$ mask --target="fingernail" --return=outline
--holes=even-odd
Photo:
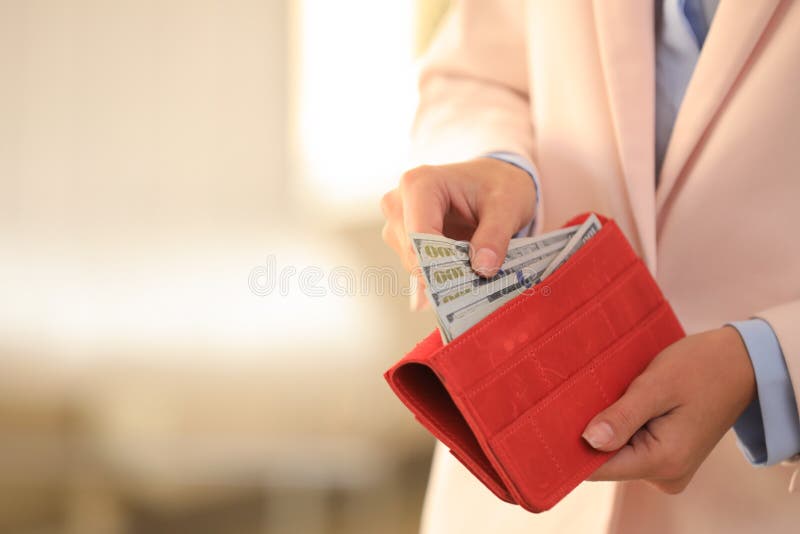
[[[495,252],[487,248],[481,248],[476,253],[472,262],[474,270],[480,274],[487,275],[495,270],[496,266],[497,256]]]
[[[592,425],[584,432],[582,437],[594,448],[597,449],[605,446],[611,442],[614,436],[613,430],[609,424],[604,422],[600,422]]]

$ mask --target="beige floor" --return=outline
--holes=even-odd
[[[182,496],[171,503],[169,499],[159,500],[141,493],[141,488],[116,487],[112,484],[52,480],[50,484],[0,485],[0,532],[11,534],[104,534],[108,533],[135,534],[298,534],[408,534],[416,532],[427,472],[429,457],[410,459],[398,475],[379,484],[356,489],[269,488],[250,486],[178,486],[159,488],[161,492]]]

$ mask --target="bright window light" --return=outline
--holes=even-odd
[[[291,93],[294,100],[292,123],[295,167],[301,183],[303,198],[312,198],[316,203],[350,214],[375,210],[381,194],[395,185],[407,162],[408,150],[408,133],[416,101],[413,51],[414,47],[414,4],[412,0],[385,2],[362,0],[303,0],[294,4],[293,86]]]
[[[320,365],[320,347],[354,357],[337,362],[344,365],[369,353],[364,347],[372,346],[380,329],[368,295],[360,293],[357,261],[334,244],[311,240],[295,235],[268,237],[269,248],[253,240],[230,241],[206,240],[201,246],[172,249],[155,243],[149,248],[134,245],[96,249],[87,246],[74,250],[39,242],[40,254],[20,244],[0,253],[0,295],[4,296],[0,312],[0,343],[50,350],[66,362],[87,363],[100,355],[103,359],[124,358],[133,355],[137,361],[188,358],[198,364],[204,357],[219,358],[232,365],[236,360],[254,358],[276,368],[287,366]],[[256,272],[263,273],[257,280],[251,280]],[[16,252],[28,250],[26,257]]]

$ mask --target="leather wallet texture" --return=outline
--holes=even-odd
[[[614,221],[602,217],[603,228],[549,277],[507,303],[447,345],[443,345],[438,332],[433,332],[384,374],[392,389],[420,422],[499,498],[537,513],[551,508],[611,456],[594,450],[580,437],[589,420],[620,397],[630,383],[660,351],[686,334],[643,262],[639,259]],[[567,223],[576,224],[585,219],[588,213]]]

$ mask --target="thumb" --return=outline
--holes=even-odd
[[[640,380],[634,380],[620,399],[594,417],[587,426],[582,436],[592,447],[598,450],[607,452],[617,450],[626,444],[636,432],[652,419],[660,416],[668,410],[659,393],[659,388],[647,387],[643,386]]]
[[[478,208],[479,223],[470,241],[471,249],[471,263],[474,270],[482,276],[489,277],[495,275],[505,258],[511,237],[522,224],[519,217],[514,217],[511,211],[515,199],[504,196],[489,195]]]

